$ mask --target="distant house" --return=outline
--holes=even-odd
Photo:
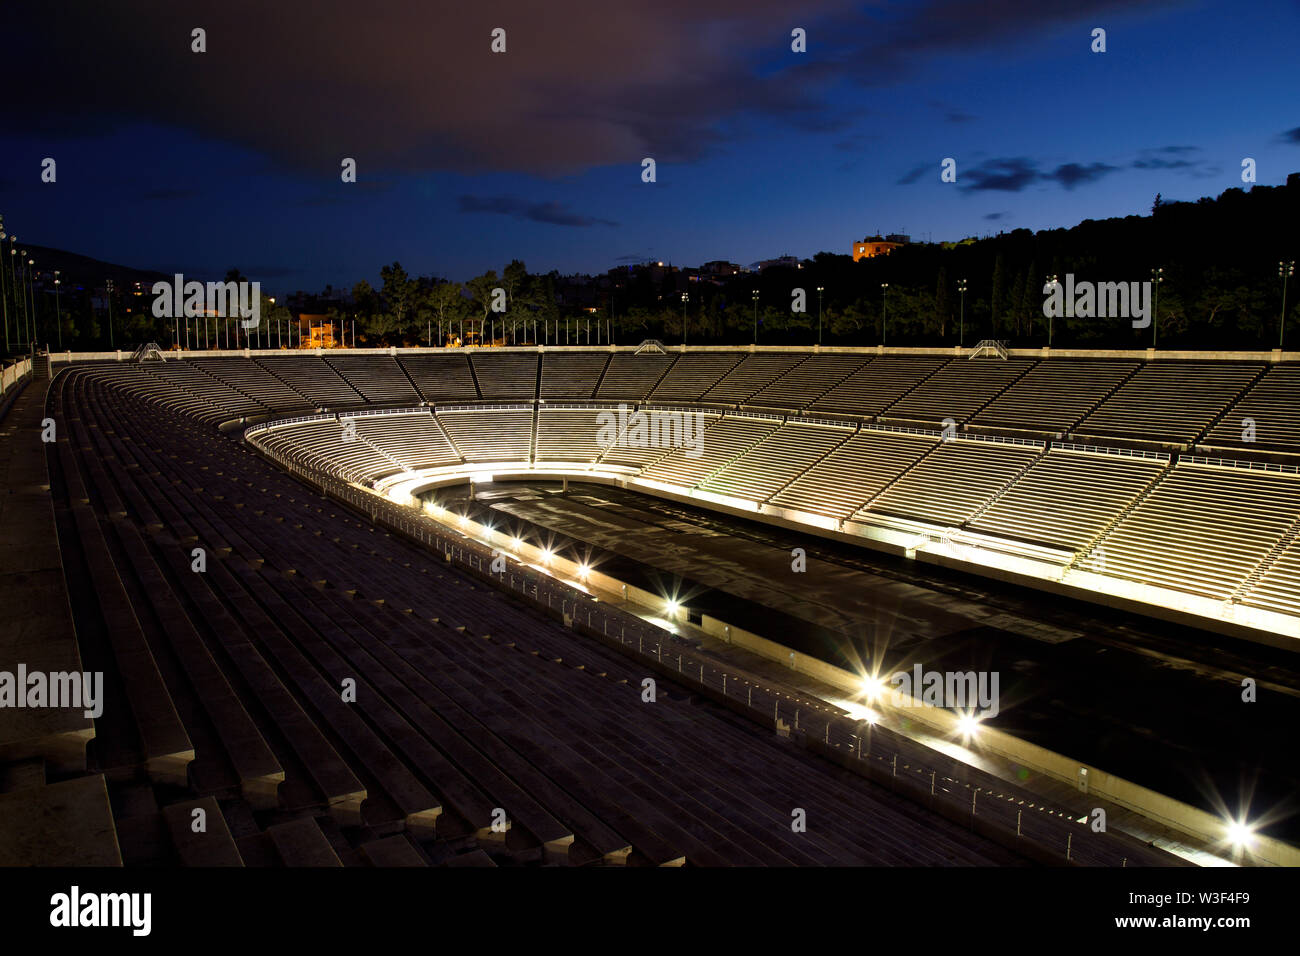
[[[899,247],[908,243],[910,237],[900,234],[892,234],[887,237],[875,236],[870,236],[856,242],[853,247],[853,257],[854,261],[888,254]]]

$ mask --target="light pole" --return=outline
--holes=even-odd
[[[882,346],[885,345],[887,338],[887,295],[888,283],[881,283],[882,295]]]
[[[681,295],[681,300],[683,304],[683,348],[685,348],[687,341],[687,304],[689,300],[689,293],[683,292]]]
[[[959,347],[964,347],[964,296],[967,289],[967,279],[960,279],[957,284],[960,301],[959,340]]]
[[[107,296],[108,321],[110,341],[110,350],[114,350],[113,335],[112,307],[113,279],[106,280]],[[188,349],[188,324],[186,321],[186,346]]]
[[[25,323],[20,324],[18,294],[18,275],[15,257],[18,251],[12,246],[16,237],[10,237],[11,246],[10,251],[10,281],[11,295],[15,304],[15,338],[17,342],[21,343],[21,330],[25,328]]]
[[[34,294],[34,259],[29,259],[26,264],[27,278],[27,292],[29,296],[31,305],[29,313],[29,351],[33,343],[37,329],[36,302]]]
[[[755,288],[752,292],[752,297],[754,313],[753,338],[754,345],[757,343],[757,306],[759,299],[759,291]]]
[[[818,294],[819,309],[818,314],[818,345],[822,344],[822,300],[824,287],[818,286],[816,290]]]
[[[1153,287],[1153,304],[1152,327],[1153,331],[1152,348],[1156,348],[1158,325],[1158,295],[1160,283],[1163,281],[1163,268],[1155,268],[1151,272]]]
[[[1059,286],[1058,276],[1054,274],[1049,276],[1047,284],[1049,288],[1054,289]],[[1053,315],[1049,314],[1049,330],[1048,347],[1051,347],[1053,335]]]
[[[54,274],[54,282],[56,298],[56,324],[58,348],[62,352],[61,331],[61,316],[60,297],[59,299],[61,280],[59,279],[60,271],[55,269]]]
[[[10,349],[8,318],[8,301],[7,284],[4,277],[3,261],[0,259],[0,304],[3,308],[5,344],[6,355]],[[6,237],[3,224],[3,217],[0,215],[0,251],[2,251],[3,241]]]
[[[1283,343],[1286,313],[1286,302],[1287,280],[1294,272],[1295,261],[1279,262],[1279,275],[1282,279],[1282,308],[1279,326],[1279,350],[1281,350]],[[0,233],[0,238],[4,234]]]

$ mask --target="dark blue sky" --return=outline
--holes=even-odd
[[[815,3],[793,6],[773,0],[473,4],[276,3],[274,18],[254,2],[189,3],[161,12],[147,0],[111,4],[60,3],[7,13],[0,48],[21,103],[6,107],[0,141],[0,214],[23,239],[134,266],[206,277],[235,265],[274,293],[352,283],[397,258],[410,272],[463,279],[518,256],[534,271],[597,272],[637,258],[692,264],[719,258],[746,263],[783,254],[848,253],[853,240],[881,230],[937,240],[1148,212],[1155,194],[1187,200],[1241,185],[1241,158],[1254,157],[1260,184],[1279,184],[1300,167],[1300,4],[1153,2],[1070,3],[1071,13],[1046,12],[1039,2]],[[208,53],[190,53],[190,29],[207,28]],[[340,182],[341,158],[357,158],[359,183]],[[790,30],[807,29],[808,53],[790,52]],[[507,29],[507,53],[490,53],[490,30]],[[658,182],[641,183],[641,158],[658,161]],[[45,156],[57,159],[57,183],[39,182]],[[957,159],[957,183],[939,181],[944,157]],[[1107,52],[1090,52],[1092,28],[1107,29]]]

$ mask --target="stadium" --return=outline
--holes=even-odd
[[[1297,865],[1296,834],[1285,811],[1296,777],[1280,760],[1300,681],[1300,354],[1018,349],[991,340],[973,348],[670,347],[648,340],[637,346],[174,351],[39,354],[6,370],[3,423],[7,482],[2,578],[11,622],[1,658],[42,674],[103,674],[98,713],[38,706],[0,711],[0,864],[148,866],[1098,866]],[[981,699],[922,701],[922,671],[981,680]],[[1202,780],[1178,774],[1191,755]],[[1249,776],[1254,805],[1236,791]]]

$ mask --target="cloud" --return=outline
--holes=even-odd
[[[983,215],[983,219],[991,221],[997,221],[1002,220],[1008,217],[1010,213],[1004,212],[994,212]]]
[[[458,196],[458,208],[461,213],[490,213],[507,215],[517,219],[571,227],[589,227],[598,225],[617,226],[616,222],[602,218],[583,216],[569,211],[564,204],[557,201],[533,202],[511,196],[478,197],[470,195]]]
[[[987,160],[959,175],[959,184],[965,192],[1020,192],[1036,183],[1054,183],[1068,190],[1080,185],[1093,183],[1119,170],[1119,167],[1100,162],[1082,164],[1073,162],[1059,165],[1050,172],[1041,172],[1036,161],[1023,157],[1004,157]]]
[[[996,158],[984,162],[963,174],[959,173],[959,181],[963,190],[973,192],[992,191],[1019,192],[1031,185],[1041,177],[1034,162],[1025,158]]]
[[[896,182],[897,185],[908,185],[913,184],[918,181],[925,172],[932,167],[932,165],[922,164],[914,167]]]
[[[1279,135],[1279,139],[1284,142],[1300,145],[1300,126],[1299,126],[1286,131]]]
[[[1138,158],[1131,163],[1132,168],[1144,170],[1159,170],[1182,171],[1196,178],[1204,178],[1216,175],[1221,171],[1220,167],[1201,158],[1202,148],[1194,146],[1177,145],[1141,150]]]
[[[663,0],[649,4],[570,0],[562,17],[533,0],[501,0],[490,5],[431,3],[372,4],[360,10],[352,0],[279,0],[276,17],[266,17],[261,0],[199,0],[162,6],[154,0],[118,0],[111,4],[19,4],[7,11],[6,35],[24,39],[7,50],[6,70],[42,95],[12,98],[5,111],[8,129],[74,137],[146,122],[252,150],[276,169],[336,179],[341,157],[356,157],[362,177],[391,173],[520,171],[540,175],[566,175],[620,163],[634,167],[647,155],[664,162],[687,161],[734,142],[756,115],[829,136],[846,125],[840,92],[847,86],[877,88],[920,74],[933,57],[1022,46],[1052,30],[1115,12],[1167,7],[1173,0],[1095,0],[1084,10],[1041,5],[1037,0],[939,0],[923,5],[890,4],[886,19],[865,10],[859,0],[806,0],[797,18],[818,44],[817,54],[792,55],[773,26],[791,18],[787,0]],[[192,54],[189,31],[198,23],[207,29],[208,52]],[[490,53],[490,30],[507,26],[507,53]],[[949,108],[948,122],[963,122],[967,114]]]
[[[1118,167],[1099,162],[1094,162],[1089,164],[1068,163],[1058,166],[1053,172],[1043,174],[1042,179],[1056,181],[1066,189],[1073,190],[1077,185],[1095,182],[1118,170]]]

